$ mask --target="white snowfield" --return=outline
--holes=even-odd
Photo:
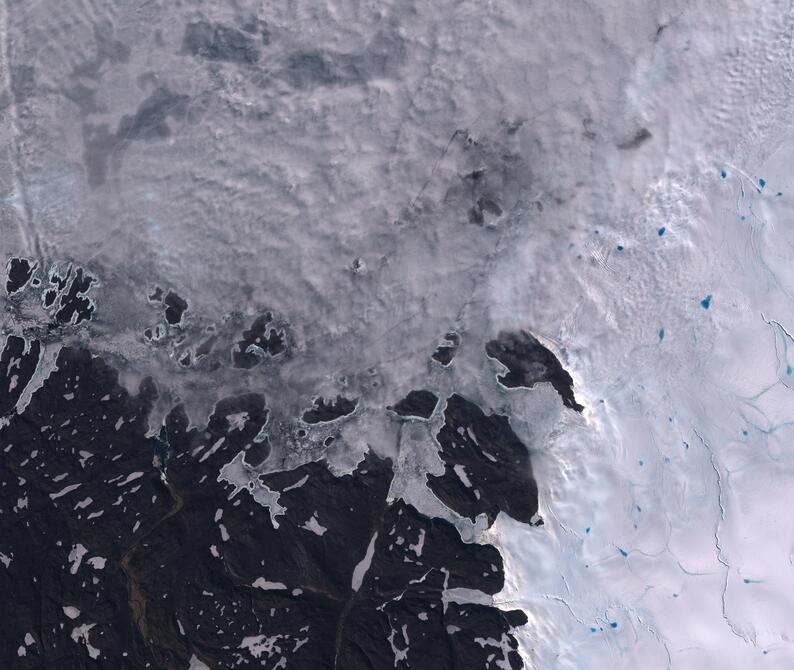
[[[794,668],[794,125],[794,12],[781,0],[438,1],[213,3],[186,9],[169,2],[0,2],[0,90],[11,89],[10,67],[33,63],[0,124],[0,255],[83,262],[101,275],[91,347],[129,366],[120,379],[132,389],[148,373],[185,402],[194,423],[202,423],[215,399],[246,387],[266,393],[273,423],[293,417],[319,392],[361,396],[347,429],[360,444],[396,458],[400,447],[397,492],[433,513],[440,505],[410,477],[434,459],[429,428],[415,426],[402,436],[371,413],[423,385],[445,394],[457,389],[490,410],[510,412],[516,432],[531,446],[544,526],[529,528],[502,516],[484,536],[504,552],[508,583],[496,601],[526,610],[531,622],[519,632],[527,666],[541,670],[733,670]],[[267,308],[289,323],[293,357],[263,373],[221,369],[210,386],[202,369],[178,369],[175,345],[149,346],[140,333],[157,318],[146,298],[149,281],[176,288],[189,302],[184,327],[188,336],[237,312],[249,322]],[[482,344],[503,328],[528,328],[550,346],[573,376],[584,415],[562,410],[550,387],[500,392]],[[266,22],[270,36],[257,65],[205,62],[181,51],[185,23],[200,19],[236,26],[248,14]],[[159,87],[189,98],[189,120],[166,117],[156,140],[134,138],[103,156],[101,128],[112,134]],[[341,80],[295,70],[296,55],[316,52],[333,64],[355,63]],[[428,367],[428,355],[451,328],[463,336],[460,352],[448,371]],[[99,53],[98,34],[132,47],[126,59]],[[237,459],[223,471],[230,481],[250,483],[253,470]],[[280,507],[264,486],[251,493],[277,517]],[[476,181],[500,204],[484,208],[472,193]],[[42,315],[22,310],[17,325],[36,326]],[[89,648],[90,623],[71,633]],[[242,641],[257,658],[265,641]],[[71,483],[56,494],[81,498]]]
[[[656,41],[636,50],[621,75],[618,114],[646,125],[654,137],[630,152],[601,147],[580,177],[583,183],[565,204],[551,210],[500,258],[503,268],[491,294],[497,323],[518,326],[527,312],[540,332],[560,344],[577,384],[577,399],[588,407],[582,421],[569,412],[552,437],[533,456],[545,527],[528,529],[501,516],[490,533],[504,551],[510,582],[496,600],[526,609],[531,622],[522,632],[525,655],[536,669],[669,668],[684,670],[794,667],[794,426],[793,177],[794,144],[791,131],[792,19],[789,6],[778,3],[681,3]],[[614,3],[599,28],[613,33],[612,51],[648,32],[638,14],[634,29],[625,23],[633,13],[624,3]],[[596,94],[599,78],[615,75],[596,71],[582,89]],[[577,249],[566,253],[562,239],[574,239]]]

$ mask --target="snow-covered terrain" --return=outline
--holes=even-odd
[[[560,342],[588,408],[584,422],[564,425],[532,455],[547,529],[543,538],[502,516],[493,532],[507,552],[512,579],[503,599],[532,613],[525,639],[527,652],[539,668],[788,668],[794,664],[794,643],[790,621],[794,540],[792,478],[792,277],[790,100],[792,19],[789,7],[775,3],[695,3],[668,17],[664,31],[636,53],[621,80],[623,104],[654,136],[632,152],[600,151],[601,164],[585,175],[575,196],[554,210],[501,261],[515,272],[501,272],[492,294],[506,305],[493,320],[515,325],[523,304],[540,331]],[[639,31],[623,25],[614,39],[620,44]],[[566,228],[572,246],[564,251],[558,231]],[[614,6],[606,25],[629,13]],[[558,263],[542,262],[556,254]]]
[[[44,272],[74,263],[95,279],[60,321],[74,327],[48,333],[43,293],[5,309],[2,332],[34,335],[46,343],[34,387],[52,371],[60,344],[85,344],[118,367],[129,390],[150,374],[163,391],[148,421],[153,436],[176,401],[184,403],[192,426],[204,426],[217,400],[230,393],[261,392],[267,397],[271,435],[322,397],[358,399],[327,455],[333,473],[351,473],[369,448],[396,461],[390,491],[429,515],[453,520],[465,538],[493,542],[504,556],[507,582],[496,603],[525,611],[530,622],[517,630],[526,664],[536,669],[794,668],[794,463],[790,446],[794,421],[794,215],[793,138],[794,10],[779,0],[540,2],[195,2],[0,1],[0,258],[29,257]],[[423,474],[443,469],[432,446],[441,411],[404,431],[381,413],[413,389],[430,388],[443,398],[463,387],[481,407],[508,415],[517,436],[530,446],[543,526],[526,525],[502,514],[488,531],[447,510],[424,485]],[[501,366],[484,355],[483,344],[504,329],[535,332],[571,373],[583,414],[564,408],[549,385],[507,391],[495,382]],[[298,466],[318,457],[275,438],[265,473]],[[449,369],[429,362],[429,355],[450,331],[460,335],[460,349]],[[240,483],[244,462],[228,460],[223,476]],[[78,323],[85,295],[95,311],[89,328]],[[328,448],[333,432],[320,425],[310,436]],[[326,528],[312,515],[307,529],[320,538]],[[90,623],[71,634],[88,646]],[[261,499],[276,495],[259,481]],[[471,473],[456,465],[464,485]]]

